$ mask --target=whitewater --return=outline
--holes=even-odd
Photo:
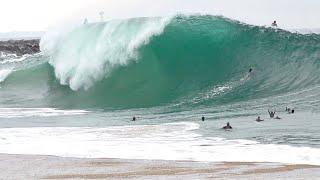
[[[79,25],[50,31],[43,36],[40,43],[41,53],[19,57],[12,55],[2,55],[0,61],[0,153],[17,154],[55,155],[65,157],[180,160],[223,162],[272,162],[320,165],[320,35],[316,34],[304,34],[275,28],[250,25],[220,16],[202,15],[178,15],[169,17],[152,17],[125,19]],[[276,110],[282,120],[269,119],[268,109]],[[233,131],[225,131],[221,129],[228,121],[233,127]],[[287,114],[285,107],[295,108],[295,114]],[[260,115],[266,122],[259,123],[254,121]],[[131,121],[133,116],[138,117],[136,122]],[[201,121],[202,116],[206,117],[206,121]],[[252,67],[253,73],[247,72]]]

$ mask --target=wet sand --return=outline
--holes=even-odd
[[[102,159],[61,158],[63,157],[47,156],[23,155],[12,155],[0,154],[0,179],[320,179],[320,166],[304,165],[293,165],[274,163],[243,163],[239,162],[227,163],[222,162],[220,163],[204,162],[182,161],[143,160]]]

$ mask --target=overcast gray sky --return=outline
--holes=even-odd
[[[275,19],[282,28],[320,28],[320,0],[156,0],[65,0],[0,0],[0,32],[17,31],[27,31],[46,30],[61,23],[72,20],[82,20],[87,16],[90,21],[96,21],[99,17],[98,13],[104,10],[106,18],[122,18],[142,16],[160,16],[171,15],[177,13],[205,13],[221,15],[248,23],[260,25],[269,25]]]

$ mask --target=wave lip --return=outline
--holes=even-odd
[[[148,43],[150,38],[161,33],[169,21],[170,18],[140,18],[142,19],[119,20],[114,20],[104,23],[84,25],[67,32],[67,34],[63,33],[51,39],[51,34],[55,32],[50,32],[41,39],[41,51],[52,58],[48,61],[55,69],[55,76],[59,79],[61,84],[65,85],[69,85],[72,90],[85,89],[89,88],[109,74],[116,67],[126,65],[131,61],[137,59],[138,57],[137,49],[141,46]]]

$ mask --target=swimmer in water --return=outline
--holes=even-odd
[[[277,111],[270,111],[268,108],[268,111],[270,118],[274,118],[274,116],[276,112]]]
[[[229,121],[226,126],[223,127],[223,129],[227,130],[232,129],[232,125],[231,127]]]
[[[205,121],[205,117],[203,115],[201,119],[203,120],[201,121]]]
[[[265,121],[261,119],[259,115],[258,118],[255,120],[258,122],[260,122]]]
[[[245,73],[247,74],[242,78],[241,77],[240,81],[248,80],[249,79],[251,74],[253,70],[251,67],[248,72],[249,73]]]
[[[290,109],[289,107],[288,112],[288,114],[294,114],[295,110],[294,109]]]
[[[136,121],[136,117],[134,116],[132,119],[132,121]]]
[[[270,25],[273,27],[277,27],[277,22],[275,21]]]
[[[276,116],[275,119],[282,119],[278,116]]]

